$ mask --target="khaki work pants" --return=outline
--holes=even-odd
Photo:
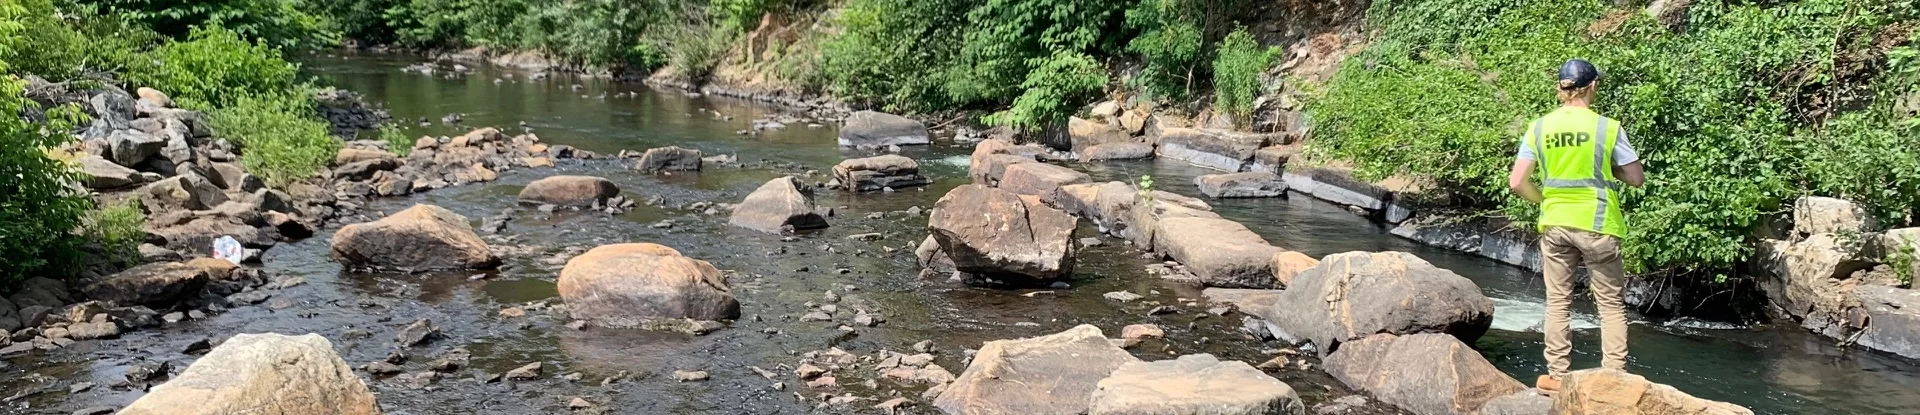
[[[1545,336],[1545,357],[1548,363],[1549,374],[1557,378],[1564,377],[1570,369],[1571,338],[1570,317],[1575,266],[1584,264],[1590,272],[1589,287],[1602,320],[1601,329],[1604,368],[1625,370],[1628,353],[1627,326],[1622,298],[1622,289],[1625,281],[1618,237],[1588,231],[1550,226],[1540,240],[1547,297],[1547,308],[1544,326]]]

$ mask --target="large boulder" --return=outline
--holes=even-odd
[[[921,122],[896,115],[872,111],[860,111],[848,115],[839,133],[838,141],[840,146],[873,148],[884,147],[892,145],[924,145],[930,143],[927,127]]]
[[[72,294],[68,292],[66,284],[60,281],[42,277],[35,277],[23,281],[13,295],[7,298],[15,306],[21,309],[32,307],[60,308],[74,300]]]
[[[1196,354],[1155,362],[1128,362],[1115,369],[1109,377],[1099,381],[1091,401],[1090,415],[1176,415],[1199,414],[1224,415],[1296,415],[1305,414],[1304,406],[1296,392],[1288,385],[1241,361],[1221,361],[1209,354]]]
[[[1593,369],[1572,372],[1564,379],[1561,392],[1555,395],[1551,413],[1560,415],[1752,415],[1752,410],[1733,404],[1696,398],[1670,386],[1651,382],[1643,377],[1612,369]]]
[[[1195,179],[1195,183],[1203,194],[1216,198],[1250,198],[1277,197],[1285,194],[1288,187],[1278,174],[1266,172],[1243,172],[1200,176]]]
[[[708,262],[684,257],[674,249],[652,243],[625,243],[599,246],[569,260],[558,277],[558,291],[575,319],[596,321],[604,325],[630,327],[654,319],[675,319],[718,320],[739,318],[740,305],[728,288],[721,272]]]
[[[518,200],[529,203],[582,207],[602,205],[621,192],[620,188],[609,180],[601,177],[565,175],[548,177],[533,181],[524,187],[518,194]]]
[[[1288,162],[1300,152],[1299,146],[1269,146],[1256,151],[1253,162],[1249,167],[1249,171],[1271,173],[1276,175],[1284,173]]]
[[[789,176],[773,179],[759,187],[734,208],[729,221],[732,225],[769,233],[825,228],[829,226],[824,216],[817,212],[812,199],[811,189],[798,179]]]
[[[1797,233],[1810,235],[1828,233],[1869,233],[1876,230],[1877,225],[1870,211],[1864,206],[1847,200],[1827,197],[1805,196],[1794,201],[1793,216],[1794,228]]]
[[[434,205],[420,204],[373,222],[347,225],[334,234],[331,241],[331,250],[334,257],[349,267],[422,270],[445,269],[487,269],[498,265],[499,261],[474,231],[465,217]]]
[[[227,197],[221,189],[209,180],[197,174],[183,172],[183,174],[154,182],[142,187],[138,193],[143,207],[150,212],[157,212],[169,210],[205,210],[229,201]]]
[[[210,280],[206,269],[174,262],[159,262],[137,266],[112,275],[103,280],[85,286],[82,290],[89,298],[129,306],[139,305],[158,309],[170,307],[179,301],[197,296]]]
[[[1871,246],[1859,236],[1849,238],[1829,233],[1812,235],[1798,242],[1768,240],[1760,242],[1754,259],[1763,271],[1759,282],[1773,304],[1791,316],[1805,319],[1802,325],[1832,335],[1839,335],[1832,330],[1850,304],[1847,292],[1852,283],[1846,280],[1855,272],[1873,267],[1876,262]]]
[[[135,170],[120,165],[96,155],[89,154],[81,156],[77,163],[83,173],[87,175],[86,184],[89,189],[104,190],[116,189],[139,184],[142,180],[141,175]]]
[[[1486,332],[1492,323],[1493,304],[1472,281],[1405,252],[1350,252],[1325,256],[1318,266],[1298,274],[1274,306],[1275,313],[1264,317],[1277,325],[1291,341],[1312,341],[1323,354],[1338,350],[1343,343],[1376,334],[1446,333],[1470,344]]]
[[[974,183],[993,185],[1001,178],[1006,167],[1013,164],[1037,162],[1035,155],[1046,151],[1036,146],[1018,146],[1000,139],[989,139],[982,141],[976,145],[970,157],[969,176]]]
[[[968,273],[995,276],[1018,276],[1038,281],[1066,278],[1071,272],[1074,247],[1072,235],[1078,220],[1064,212],[1004,190],[978,185],[964,185],[954,189],[937,201],[930,217],[928,227],[944,254],[953,261],[957,270]]]
[[[1240,172],[1251,162],[1256,151],[1267,146],[1271,139],[1268,135],[1239,133],[1229,131],[1182,128],[1172,128],[1161,131],[1156,143],[1156,151],[1159,157],[1186,161],[1197,166],[1229,172]]]
[[[1070,147],[1068,150],[1079,153],[1096,146],[1105,144],[1139,142],[1133,136],[1105,123],[1096,122],[1070,116],[1068,124],[1068,131]]]
[[[279,235],[276,228],[269,226],[265,217],[248,209],[254,209],[253,205],[240,202],[228,202],[211,211],[201,211],[188,214],[169,214],[150,217],[145,232],[150,235],[149,239],[157,238],[161,241],[151,241],[170,249],[187,252],[211,252],[214,242],[222,237],[232,237],[247,247],[264,248],[274,246]]]
[[[1008,166],[1004,169],[1004,174],[999,181],[1000,188],[1016,194],[1036,196],[1045,202],[1052,203],[1061,187],[1066,185],[1084,183],[1090,181],[1090,175],[1065,167],[1043,163],[1021,163]]]
[[[1122,142],[1095,145],[1077,152],[1080,161],[1085,162],[1116,160],[1132,160],[1152,158],[1155,149],[1151,144],[1135,142]]]
[[[873,157],[845,160],[835,166],[832,173],[842,188],[857,192],[867,192],[927,185],[931,183],[928,178],[919,174],[919,164],[911,158],[897,155],[883,155]]]
[[[1920,291],[1875,285],[1862,285],[1854,289],[1854,295],[1860,305],[1856,313],[1865,317],[1857,320],[1865,326],[1857,328],[1862,332],[1857,339],[1858,345],[1911,358],[1920,358]]]
[[[136,167],[149,158],[158,154],[167,146],[167,140],[138,130],[120,130],[114,132],[106,138],[110,148],[110,153],[114,162],[120,165],[128,167]]]
[[[1262,238],[1238,222],[1216,217],[1175,217],[1158,220],[1154,232],[1153,249],[1183,264],[1207,286],[1230,288],[1275,288],[1280,286],[1274,271],[1274,257],[1286,250],[1271,245]]]
[[[703,166],[703,154],[700,150],[683,148],[675,146],[648,149],[635,164],[634,168],[644,173],[655,173],[669,171],[700,171]]]
[[[1376,334],[1347,344],[1326,359],[1324,365],[1326,371],[1350,387],[1370,393],[1381,401],[1420,415],[1472,415],[1490,400],[1526,390],[1524,385],[1500,371],[1477,352],[1454,337],[1442,334],[1420,334],[1401,336],[1390,334]]]
[[[1060,333],[1018,340],[998,340],[985,343],[974,356],[968,368],[934,400],[934,405],[950,415],[975,415],[1021,414],[1026,415],[1074,415],[1086,413],[1091,408],[1091,398],[1100,382],[1121,366],[1138,360],[1106,339],[1100,329],[1090,325],[1082,325]]]
[[[1195,199],[1165,191],[1155,191],[1147,195],[1136,194],[1130,195],[1135,201],[1126,207],[1124,225],[1117,228],[1116,236],[1124,237],[1138,247],[1155,247],[1157,224],[1161,220],[1175,218],[1221,218],[1218,214],[1211,211],[1211,207]],[[1109,197],[1103,192],[1102,197],[1103,210],[1108,206],[1120,206],[1108,203]],[[1114,195],[1116,198],[1129,196]]]
[[[295,336],[268,333],[235,335],[211,350],[169,382],[159,385],[121,411],[118,415],[209,415],[222,414],[297,415],[315,414],[370,415],[381,413],[374,396],[347,364],[336,354],[331,343],[317,334]]]

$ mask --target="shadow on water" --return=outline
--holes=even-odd
[[[379,360],[395,350],[394,331],[418,318],[432,319],[446,335],[440,341],[408,349],[410,373],[455,347],[471,351],[473,367],[446,374],[431,390],[413,389],[383,378],[371,382],[388,414],[556,413],[576,395],[620,413],[703,414],[807,413],[817,392],[784,375],[787,390],[775,390],[753,367],[789,375],[799,353],[836,346],[863,355],[931,339],[943,351],[934,362],[957,373],[964,368],[962,351],[991,340],[1048,334],[1090,323],[1115,336],[1126,324],[1155,323],[1167,329],[1167,340],[1150,340],[1131,351],[1152,361],[1200,351],[1249,362],[1262,362],[1285,345],[1252,341],[1237,332],[1239,315],[1210,315],[1196,290],[1149,276],[1142,268],[1155,262],[1115,239],[1080,251],[1070,288],[999,290],[920,280],[911,252],[925,236],[926,214],[908,215],[909,208],[930,209],[945,191],[965,183],[968,147],[938,140],[931,147],[907,149],[936,183],[924,189],[860,195],[821,191],[818,204],[836,208],[831,228],[790,239],[730,227],[724,217],[680,208],[696,202],[734,203],[779,172],[718,165],[702,172],[640,176],[621,160],[564,161],[555,169],[504,171],[497,183],[457,187],[369,204],[370,213],[392,213],[418,202],[436,204],[478,221],[503,214],[513,217],[493,245],[509,255],[502,270],[482,273],[374,274],[346,273],[327,256],[330,231],[268,250],[265,262],[272,273],[301,276],[308,283],[278,292],[268,302],[104,341],[84,342],[42,358],[13,358],[0,373],[0,395],[41,384],[30,373],[109,386],[140,359],[163,359],[182,367],[196,358],[179,352],[191,341],[248,332],[319,333],[333,342],[351,366]],[[513,134],[523,120],[545,141],[606,153],[673,145],[738,156],[741,161],[775,160],[822,172],[846,157],[871,155],[834,146],[834,129],[797,126],[756,136],[738,135],[757,117],[779,111],[735,100],[700,97],[601,80],[560,77],[534,81],[485,68],[456,80],[399,71],[414,61],[396,56],[311,58],[305,67],[326,81],[383,103],[396,118],[436,120],[428,126],[407,125],[407,134],[455,135],[477,126],[498,126]],[[1912,362],[1832,347],[1832,342],[1789,326],[1707,330],[1640,322],[1633,326],[1634,371],[1691,393],[1750,406],[1762,413],[1920,413],[1920,376]],[[537,311],[520,318],[500,317],[498,309],[530,303],[556,303],[557,255],[618,242],[658,242],[722,268],[742,305],[743,319],[707,336],[569,327],[564,313]],[[1537,325],[1541,290],[1537,275],[1468,255],[1420,246],[1333,205],[1297,195],[1278,199],[1210,201],[1222,215],[1246,224],[1274,244],[1318,257],[1346,251],[1405,250],[1475,280],[1499,304],[1502,324],[1476,344],[1498,367],[1523,380],[1543,370]],[[605,176],[638,201],[658,197],[664,203],[616,216],[577,212],[541,213],[514,200],[521,185],[557,173]],[[1101,180],[1132,180],[1149,173],[1163,190],[1197,195],[1191,179],[1208,171],[1168,161],[1075,165]],[[63,383],[22,402],[60,409],[127,404],[142,392],[101,387],[69,396]],[[1319,371],[1284,370],[1274,374],[1295,387],[1311,405],[1352,392]],[[531,382],[479,383],[473,370],[497,374],[536,360],[545,364],[545,377]],[[834,322],[798,322],[830,289],[841,296]],[[1575,365],[1597,365],[1595,332],[1579,332]],[[843,332],[856,308],[882,314],[885,324]],[[710,382],[675,382],[675,369],[712,372]],[[1147,297],[1128,304],[1103,299],[1109,291],[1130,291]],[[466,125],[447,126],[436,121],[447,113],[465,113]],[[846,236],[874,232],[885,236],[877,242],[853,241]],[[868,388],[843,380],[847,392],[872,396]],[[1178,309],[1173,315],[1147,315],[1160,304]],[[871,403],[836,410],[864,414]],[[627,379],[602,387],[602,380],[624,374]],[[913,397],[922,386],[905,386],[902,392]],[[937,412],[924,403],[912,413]]]

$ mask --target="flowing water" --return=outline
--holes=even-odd
[[[961,351],[986,341],[1047,334],[1090,323],[1114,335],[1126,324],[1155,323],[1167,329],[1167,339],[1146,342],[1132,352],[1151,361],[1200,351],[1249,362],[1261,362],[1286,345],[1255,342],[1237,333],[1240,316],[1207,314],[1197,291],[1147,275],[1142,268],[1154,262],[1114,239],[1080,252],[1071,288],[1006,290],[966,287],[918,278],[911,252],[924,236],[925,215],[906,215],[910,207],[928,208],[948,189],[965,183],[967,146],[936,138],[934,145],[904,149],[936,183],[922,190],[863,195],[822,192],[818,204],[838,208],[830,229],[791,240],[730,227],[724,218],[673,208],[695,202],[733,202],[782,171],[720,167],[694,174],[637,175],[616,160],[563,161],[557,169],[506,171],[496,183],[451,188],[369,204],[376,212],[393,212],[414,203],[435,203],[477,220],[507,212],[515,217],[504,233],[521,252],[499,272],[410,275],[345,273],[326,256],[330,228],[309,239],[269,249],[265,262],[272,272],[302,276],[308,284],[283,291],[263,305],[236,308],[212,317],[88,343],[0,367],[0,395],[44,390],[1,407],[0,411],[63,413],[89,406],[126,404],[141,392],[106,388],[139,360],[166,359],[181,367],[195,357],[180,352],[188,342],[243,332],[321,333],[356,367],[393,351],[393,330],[420,317],[432,318],[446,333],[446,339],[411,350],[410,373],[447,348],[464,347],[472,352],[474,368],[496,374],[535,360],[548,365],[540,382],[482,384],[461,371],[424,390],[375,380],[380,402],[392,414],[561,413],[571,397],[583,397],[616,413],[805,413],[820,401],[790,375],[799,353],[836,346],[863,355],[931,339],[943,351],[935,362],[958,373],[964,368]],[[430,126],[404,122],[408,135],[455,135],[480,125],[517,133],[521,121],[544,141],[605,153],[673,145],[735,155],[742,161],[774,160],[823,171],[844,158],[872,155],[836,147],[833,128],[798,125],[757,135],[740,135],[754,119],[780,111],[732,99],[701,97],[596,79],[554,78],[528,81],[525,74],[485,69],[455,79],[400,71],[411,59],[391,56],[310,57],[305,68],[319,78],[383,104],[397,118],[435,120]],[[1834,345],[1834,341],[1791,327],[1739,327],[1697,322],[1636,322],[1632,327],[1632,371],[1702,397],[1738,403],[1768,414],[1859,413],[1920,414],[1920,364]],[[744,317],[726,329],[705,336],[565,327],[565,317],[536,312],[523,319],[496,318],[496,309],[554,298],[558,266],[541,259],[566,250],[630,241],[659,242],[729,271]],[[1295,194],[1287,199],[1209,200],[1223,216],[1242,222],[1277,245],[1317,257],[1347,251],[1405,250],[1476,281],[1496,303],[1496,324],[1476,345],[1499,368],[1527,382],[1544,369],[1539,332],[1543,290],[1538,275],[1466,254],[1431,248],[1389,235],[1384,228],[1326,202]],[[626,214],[541,213],[515,205],[514,196],[524,183],[556,173],[606,176],[639,200],[660,196],[669,207],[642,207]],[[1210,172],[1175,163],[1132,162],[1075,166],[1101,180],[1125,180],[1152,173],[1162,189],[1196,195],[1191,178]],[[840,309],[865,308],[886,316],[880,327],[840,331],[853,314],[842,310],[834,323],[796,321],[830,289],[842,295]],[[1312,405],[1352,393],[1317,369],[1276,372]],[[1597,340],[1590,305],[1577,314],[1575,367],[1597,366]],[[679,383],[670,376],[674,370],[709,370],[712,381]],[[1101,293],[1125,290],[1148,296],[1131,304],[1104,300]],[[753,367],[784,374],[786,390],[775,390]],[[104,385],[69,396],[62,381]],[[880,393],[845,378],[846,391],[870,397]],[[857,242],[844,237],[872,231],[887,235],[878,242]],[[871,413],[872,400],[829,412]],[[1151,317],[1146,311],[1164,303],[1181,312]],[[464,114],[463,126],[437,122],[448,113]],[[598,380],[624,372],[630,380],[605,386]],[[675,224],[671,229],[649,226],[664,219]],[[584,381],[556,379],[578,371]],[[935,413],[924,401],[913,413]]]

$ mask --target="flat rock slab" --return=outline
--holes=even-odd
[[[850,147],[876,148],[894,145],[924,145],[930,143],[927,127],[921,122],[896,115],[872,111],[858,111],[848,116],[840,130],[838,141],[839,145]]]
[[[634,168],[644,173],[653,173],[673,171],[698,171],[702,169],[704,161],[702,152],[694,149],[688,149],[675,146],[648,149],[635,164]]]
[[[729,221],[732,225],[769,233],[778,233],[802,230],[821,229],[829,226],[824,216],[817,211],[812,199],[811,189],[798,179],[790,176],[773,179],[759,187],[735,207]]]
[[[1194,165],[1227,172],[1241,172],[1251,162],[1256,151],[1267,146],[1272,137],[1262,134],[1250,134],[1219,130],[1183,128],[1168,128],[1161,131],[1156,143],[1156,151],[1159,156],[1165,158],[1186,161]]]
[[[207,271],[201,268],[174,262],[160,262],[141,265],[120,272],[85,287],[81,291],[94,300],[107,301],[126,306],[140,305],[158,309],[170,307],[176,302],[197,296],[210,280]]]
[[[339,414],[346,415],[376,415],[381,413],[372,392],[335,352],[332,344],[317,334],[290,336],[275,334],[238,334],[214,348],[173,379],[154,388],[119,413],[123,415],[208,415],[241,413],[267,415]]]
[[[620,193],[621,189],[609,180],[601,177],[564,175],[543,178],[529,183],[518,193],[518,199],[523,202],[564,206],[582,207],[604,205],[607,201]]]
[[[961,415],[1073,415],[1084,414],[1091,408],[1091,399],[1100,381],[1124,364],[1138,360],[1108,340],[1096,326],[1082,325],[1060,333],[1024,339],[990,341],[981,347],[966,370],[935,399],[934,404],[948,414]]]
[[[1209,288],[1205,288],[1202,292],[1203,296],[1215,303],[1223,303],[1232,305],[1242,313],[1255,316],[1264,316],[1270,313],[1282,290],[1272,289]]]
[[[1068,123],[1068,130],[1070,150],[1076,153],[1080,153],[1090,148],[1105,144],[1124,143],[1135,143],[1140,141],[1129,134],[1105,123],[1097,122],[1070,116]]]
[[[366,267],[390,269],[429,270],[460,269],[488,269],[498,265],[499,260],[463,216],[434,205],[420,204],[373,222],[346,225],[334,234],[331,241],[331,250],[334,257],[349,267]]]
[[[883,155],[881,156],[845,160],[834,167],[834,176],[843,188],[857,192],[868,192],[919,186],[923,186],[932,183],[929,179],[919,174],[919,164],[911,158],[897,155]]]
[[[625,327],[640,326],[644,321],[661,319],[729,320],[740,317],[740,305],[729,289],[721,272],[708,262],[684,257],[677,250],[652,243],[628,243],[599,246],[569,260],[559,275],[557,289],[575,319],[596,321],[606,326]]]
[[[1151,144],[1139,142],[1116,142],[1096,145],[1076,151],[1081,162],[1088,162],[1118,160],[1135,160],[1148,159],[1153,157],[1156,148]]]
[[[1227,415],[1297,415],[1306,413],[1298,394],[1290,386],[1241,361],[1221,361],[1209,354],[1196,354],[1155,362],[1131,362],[1123,364],[1108,377],[1099,382],[1092,398],[1090,415],[1177,415],[1200,414]]]
[[[1350,387],[1368,392],[1380,400],[1417,414],[1472,415],[1490,400],[1526,390],[1525,386],[1502,372],[1466,344],[1451,336],[1443,334],[1419,334],[1403,336],[1379,334],[1346,344],[1325,360],[1324,366],[1327,372]]]
[[[1216,198],[1254,198],[1277,197],[1284,195],[1288,187],[1278,174],[1265,172],[1244,172],[1198,176],[1194,181],[1203,194]]]
[[[1864,285],[1856,288],[1854,294],[1860,304],[1860,309],[1866,316],[1867,326],[1861,329],[1864,333],[1858,337],[1857,343],[1863,346],[1911,358],[1920,358],[1920,290],[1903,289],[1891,287]]]
[[[1728,403],[1697,398],[1667,385],[1650,382],[1643,377],[1609,369],[1592,369],[1572,372],[1565,378],[1561,392],[1554,397],[1551,414],[1569,415],[1750,415],[1755,413],[1747,408]]]
[[[1300,273],[1275,303],[1275,312],[1265,317],[1283,330],[1282,336],[1292,341],[1312,341],[1323,354],[1338,350],[1343,343],[1379,333],[1398,334],[1447,333],[1471,344],[1491,327],[1494,305],[1472,281],[1450,271],[1436,267],[1414,255],[1402,252],[1348,252],[1324,257],[1318,266]]]
[[[1273,257],[1286,250],[1271,245],[1258,235],[1237,222],[1217,217],[1174,217],[1161,219],[1157,222],[1153,242],[1154,251],[1162,253],[1184,265],[1207,286],[1234,288],[1276,288],[1280,285],[1274,274]]]

